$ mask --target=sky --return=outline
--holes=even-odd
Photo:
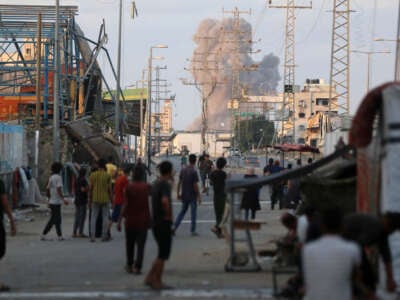
[[[162,78],[167,79],[172,85],[168,88],[176,95],[173,125],[175,129],[183,129],[200,114],[200,100],[199,95],[193,86],[182,85],[180,78],[190,78],[190,73],[184,70],[195,46],[192,39],[199,23],[206,18],[222,19],[222,9],[230,10],[236,7],[242,10],[251,10],[253,14],[244,16],[253,26],[254,40],[260,40],[253,48],[262,50],[260,54],[255,54],[254,59],[261,59],[263,55],[273,52],[283,60],[285,19],[285,10],[266,8],[266,0],[135,0],[139,15],[134,19],[130,19],[130,8],[131,0],[122,0],[124,8],[123,22],[122,67],[122,88],[131,85],[141,78],[142,70],[147,68],[150,47],[159,44],[167,44],[169,49],[153,49],[154,55],[166,57],[161,61],[154,61],[153,65],[167,66],[169,68],[162,72]],[[374,38],[396,39],[398,0],[351,0],[351,9],[355,11],[351,15],[351,50],[375,51],[390,50],[391,54],[377,54],[372,56],[371,73],[371,83],[372,87],[393,79],[395,58],[395,42],[373,42]],[[329,81],[330,64],[332,13],[332,0],[313,0],[313,10],[297,10],[296,15],[296,84],[302,85],[307,78],[322,78]],[[105,45],[109,50],[115,66],[117,58],[117,41],[119,0],[60,0],[62,5],[79,5],[80,11],[77,20],[87,37],[96,40],[101,23],[105,20],[108,43]],[[350,113],[354,113],[366,91],[367,65],[367,56],[351,53]],[[111,86],[116,86],[104,56],[99,56],[99,62]],[[54,4],[56,0],[14,0],[12,4]],[[296,5],[309,5],[309,0],[297,0]],[[272,4],[283,4],[286,0],[272,0]],[[0,0],[0,4],[9,4],[10,0]],[[282,75],[283,66],[279,68]]]

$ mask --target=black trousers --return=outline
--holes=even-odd
[[[127,265],[131,266],[134,264],[135,269],[141,270],[143,262],[145,245],[147,238],[147,230],[137,230],[126,228],[125,229],[126,247]],[[135,245],[137,248],[136,259],[134,259],[135,253]]]
[[[76,205],[75,210],[75,218],[74,222],[73,233],[76,234],[79,229],[79,234],[83,235],[84,225],[86,218],[87,205],[83,204],[85,205]]]
[[[45,235],[50,231],[53,226],[54,225],[55,225],[57,234],[60,238],[62,236],[61,225],[61,205],[59,204],[50,204],[51,215],[50,219],[47,224],[43,231],[43,235]]]
[[[153,230],[153,234],[155,239],[158,246],[158,258],[165,261],[169,259],[171,251],[172,243],[172,222],[168,221],[163,221],[154,225]]]

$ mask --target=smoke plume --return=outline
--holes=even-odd
[[[250,55],[253,47],[251,24],[244,19],[240,19],[240,36],[238,40],[234,34],[234,20],[231,18],[220,21],[213,19],[206,19],[201,22],[193,39],[196,44],[196,47],[193,53],[190,69],[193,77],[197,83],[202,83],[203,94],[207,95],[211,93],[212,83],[218,83],[208,100],[208,129],[230,129],[230,114],[227,108],[228,102],[232,96],[232,70],[235,68],[243,69],[240,74],[240,82],[247,95],[258,95],[275,94],[278,83],[281,79],[279,74],[278,67],[280,62],[278,57],[272,54],[265,55],[261,61],[254,61]],[[199,116],[189,127],[190,130],[196,130],[200,129],[201,123],[201,119]],[[240,40],[239,47],[234,41]],[[247,71],[253,67],[254,71]],[[254,68],[257,64],[259,68]],[[225,126],[222,128],[221,123]]]

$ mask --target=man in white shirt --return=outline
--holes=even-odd
[[[343,216],[339,208],[332,208],[325,211],[322,216],[322,222],[323,236],[319,239],[305,245],[302,252],[306,297],[307,300],[352,300],[352,279],[361,261],[361,251],[359,247],[356,243],[344,240],[339,234],[341,228]]]

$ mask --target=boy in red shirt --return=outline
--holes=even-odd
[[[111,237],[110,232],[111,232],[111,228],[113,223],[117,223],[119,218],[124,198],[124,193],[126,188],[128,184],[128,177],[127,177],[131,169],[127,168],[123,168],[123,173],[118,176],[115,182],[114,193],[113,205],[113,209],[111,219],[109,223],[107,233],[108,231],[108,239],[112,238]]]

